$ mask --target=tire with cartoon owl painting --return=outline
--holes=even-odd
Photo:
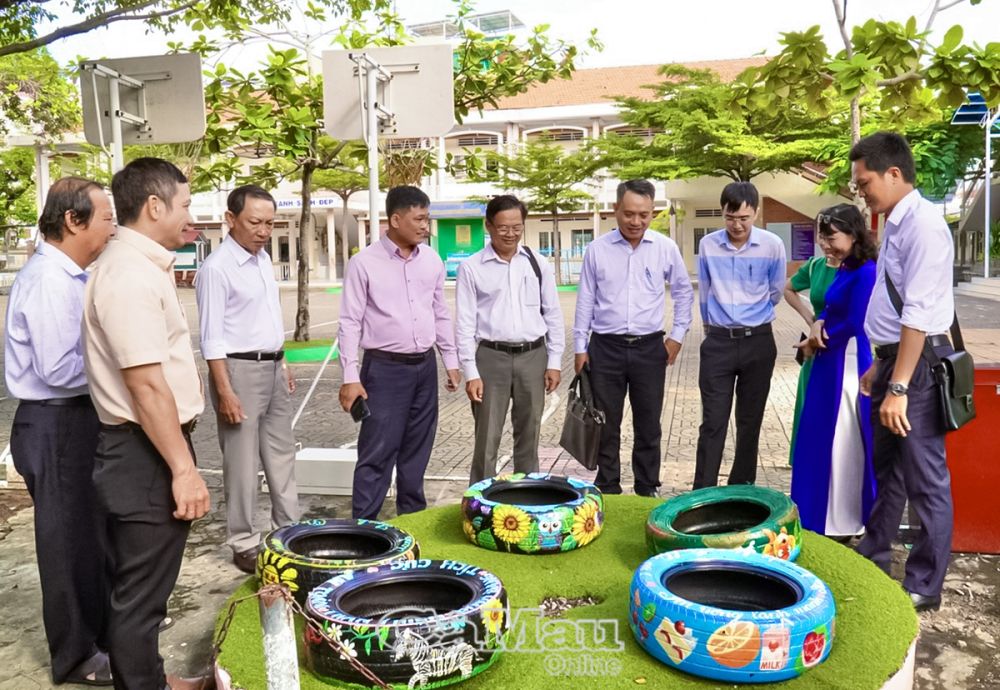
[[[436,687],[465,680],[487,669],[498,659],[510,626],[507,592],[499,578],[489,571],[462,562],[423,559],[398,562],[345,572],[316,587],[307,599],[306,609],[310,617],[319,624],[325,634],[339,643],[337,652],[316,631],[305,628],[305,653],[307,666],[317,675],[367,686],[372,685],[351,662],[360,662],[380,679],[397,687]]]
[[[415,560],[419,555],[419,546],[412,536],[387,523],[360,519],[312,519],[279,528],[268,534],[263,540],[256,566],[256,576],[261,584],[286,584],[299,603],[304,605],[309,592],[319,584],[346,570],[379,565],[399,560]]]
[[[802,533],[798,509],[794,502],[784,493],[769,488],[750,485],[732,485],[706,488],[690,491],[665,501],[651,511],[646,523],[646,541],[651,555],[678,549],[701,548],[720,548],[754,551],[784,560],[794,561],[801,551]]]
[[[832,650],[835,626],[835,605],[831,590],[819,578],[796,564],[757,553],[717,549],[689,549],[666,552],[648,559],[636,570],[630,586],[629,624],[639,645],[657,660],[686,673],[729,683],[759,683],[785,680],[796,677],[823,662]]]
[[[587,545],[601,533],[604,519],[604,496],[593,484],[576,478],[539,473],[518,473],[483,480],[471,486],[464,494],[461,506],[462,524],[466,537],[474,544],[487,549],[523,554],[540,554],[565,552]]]

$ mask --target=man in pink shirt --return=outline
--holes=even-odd
[[[359,397],[366,401],[370,414],[363,419],[358,441],[358,458],[353,481],[352,512],[354,518],[377,519],[389,487],[394,465],[397,473],[397,514],[419,511],[426,507],[422,481],[430,457],[438,415],[437,367],[433,349],[436,344],[447,370],[446,390],[457,391],[460,377],[453,325],[443,294],[445,268],[441,259],[425,242],[429,235],[430,198],[415,186],[400,186],[389,190],[385,203],[389,229],[380,241],[362,250],[349,262],[343,290],[339,335],[343,380],[338,399],[343,409],[349,412]],[[359,372],[358,346],[366,352]]]

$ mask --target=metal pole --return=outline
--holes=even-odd
[[[376,107],[377,84],[378,76],[377,68],[369,61],[365,61],[366,77],[367,137],[369,176],[369,216],[370,244],[374,244],[379,238],[379,177],[378,137],[379,119]]]
[[[49,162],[49,158],[48,153],[42,144],[35,144],[36,188],[36,193],[38,214],[40,215],[44,207],[50,183]]]
[[[115,77],[109,77],[109,102],[110,130],[112,161],[112,173],[116,173],[124,167],[122,133],[122,125],[119,86],[119,79]]]
[[[260,592],[259,603],[260,616],[263,633],[263,652],[268,690],[299,690],[300,685],[295,631],[291,608],[279,588],[275,586],[271,590]]]
[[[1000,114],[1000,106],[995,113],[987,112],[985,125],[985,160],[984,164],[985,172],[984,207],[984,279],[990,279],[990,250],[991,192],[992,160],[992,129]]]

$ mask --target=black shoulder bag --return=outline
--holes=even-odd
[[[545,312],[544,306],[542,306],[542,275],[539,263],[530,248],[524,246],[523,248],[525,252],[534,273],[538,279],[540,298],[539,306],[540,312],[543,316]]]
[[[941,412],[945,428],[949,431],[957,430],[976,417],[976,413],[973,396],[974,386],[974,360],[965,348],[956,312],[950,330],[954,352],[941,358],[926,339],[922,356],[930,366],[941,402]],[[887,272],[885,273],[886,283],[892,305],[900,316],[902,316],[903,300]]]

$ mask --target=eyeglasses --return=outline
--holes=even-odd
[[[821,225],[831,226],[835,223],[839,225],[843,225],[845,221],[835,214],[829,214],[819,213],[816,219],[817,223]]]
[[[492,227],[498,234],[505,235],[514,235],[522,233],[525,226],[522,224],[516,224],[514,225],[493,225]]]

